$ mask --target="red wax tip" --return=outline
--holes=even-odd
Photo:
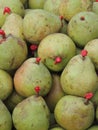
[[[87,50],[83,50],[82,49],[81,54],[83,57],[87,56],[87,52],[88,54]]]
[[[62,16],[60,16],[60,19],[63,20],[65,18]]]
[[[98,2],[98,0],[95,1]]]
[[[62,60],[62,58],[58,56],[58,57],[55,58],[55,64],[60,63]]]
[[[37,86],[33,89],[35,89],[36,93],[39,93],[40,89],[40,88],[41,87]]]
[[[36,59],[36,63],[39,63],[41,59],[42,58],[37,57]]]
[[[30,48],[32,51],[36,51],[38,47],[38,45],[34,44],[30,46]]]
[[[4,30],[0,29],[0,36],[1,34],[3,38],[5,38],[5,34]]]
[[[88,100],[92,98],[93,97],[93,93],[91,92],[86,94],[85,94],[84,98],[88,99]]]
[[[10,14],[11,13],[11,9],[9,7],[5,7],[3,13],[3,14],[7,13]]]
[[[81,20],[85,20],[85,17],[83,16],[80,17]]]

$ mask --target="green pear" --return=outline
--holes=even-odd
[[[94,125],[89,128],[86,130],[98,130],[98,125]]]
[[[88,55],[91,59],[94,65],[96,70],[98,70],[98,39],[94,39],[90,41],[85,45],[84,49],[86,49],[88,51]]]
[[[5,31],[6,35],[11,34],[15,36],[16,37],[18,37],[24,39],[23,32],[23,20],[21,16],[15,13],[12,13],[8,16],[7,17],[2,27],[3,30]]]
[[[57,123],[65,129],[70,130],[84,130],[90,127],[93,123],[95,115],[95,112],[93,104],[91,101],[85,102],[85,100],[88,101],[85,98],[77,96],[69,95],[65,95],[67,96],[62,97],[58,102],[56,105],[54,113],[56,121],[57,121]]]
[[[18,68],[24,61],[27,57],[28,51],[26,42],[22,39],[20,39],[16,37],[11,34],[7,36],[3,35],[3,37],[4,38],[0,39],[0,68],[8,71],[14,70]],[[4,33],[3,30],[2,32]]]
[[[42,9],[33,9],[27,13],[26,14],[24,17],[23,22],[23,33],[25,37],[26,40],[31,43],[39,43],[43,38],[52,33],[58,32],[61,27],[61,21],[59,17],[59,16],[56,15],[46,11]]]
[[[52,84],[52,77],[50,72],[45,65],[41,62],[37,62],[36,59],[38,58],[31,57],[33,58],[28,58],[17,70],[14,76],[14,85],[17,92],[18,93],[23,96],[26,97],[33,95],[36,93],[34,88],[37,86],[39,86],[41,90],[40,89],[39,95],[44,96],[50,91]]]
[[[0,130],[12,130],[12,120],[11,115],[7,108],[1,100],[0,101]]]
[[[51,112],[53,112],[57,102],[58,102],[60,98],[64,96],[65,94],[62,89],[60,82],[60,76],[59,75],[54,73],[53,75],[52,73],[52,79],[53,81],[51,89],[47,95],[46,94],[45,100]]]
[[[34,96],[31,96],[25,99],[16,106],[13,111],[12,116],[13,121],[14,125],[17,130],[48,130],[49,126],[50,118],[50,112],[43,98],[40,96],[32,95]]]
[[[13,91],[9,96],[9,97],[5,99],[7,100],[4,100],[5,105],[6,105],[10,112],[12,112],[16,105],[25,99],[24,98],[24,97],[20,95],[14,90]]]
[[[66,130],[60,127],[55,127],[48,130]]]
[[[76,15],[78,13],[83,11],[87,11],[87,12],[92,10],[93,2],[90,0],[84,0],[86,1],[82,0],[62,0],[59,7],[59,14],[64,17],[67,21],[70,21],[72,17]]]
[[[53,13],[57,15],[61,15],[59,13],[59,7],[61,2],[62,4],[62,0],[46,0],[45,5],[44,3],[44,8],[43,9],[49,12]]]
[[[88,11],[86,11],[78,13],[72,17],[68,24],[67,29],[67,33],[70,38],[72,38],[72,39],[76,44],[78,47],[82,48],[90,41],[96,38],[98,38],[98,15],[96,13]]]
[[[13,82],[12,78],[8,72],[1,69],[0,70],[0,99],[3,100],[4,100],[12,93],[13,89]]]
[[[92,11],[96,13],[97,15],[98,13],[98,2],[93,2],[93,4]]]
[[[43,9],[44,3],[47,1],[45,0],[28,0],[28,7],[32,9]]]
[[[16,13],[20,15],[20,16],[24,16],[24,7],[20,0],[8,0],[10,1],[6,0],[0,0],[0,8],[9,7],[13,13]]]
[[[47,36],[39,43],[38,50],[38,55],[41,59],[41,60],[49,69],[53,71],[58,72],[64,69],[64,68],[68,62],[76,53],[76,48],[75,44],[70,37],[65,34],[61,33],[55,33],[51,34]]]
[[[80,96],[84,96],[85,94],[85,93],[89,92],[93,92],[93,93],[97,90],[98,86],[98,77],[96,73],[94,65],[89,57],[89,56],[86,55],[84,58],[82,55],[83,54],[79,54],[75,56],[71,58],[71,59],[68,63],[67,65],[62,72],[61,77],[61,83],[63,90],[66,94],[68,94]]]

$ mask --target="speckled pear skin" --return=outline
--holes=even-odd
[[[19,130],[28,130],[26,129],[33,130],[48,130],[49,126],[50,112],[43,98],[40,96],[32,95],[34,96],[29,97],[25,99],[14,108],[12,115],[13,122],[16,129]]]
[[[42,39],[48,35],[53,33],[58,32],[61,27],[61,21],[59,17],[59,16],[56,15],[46,11],[42,9],[36,9],[29,11],[25,16],[23,20],[23,33],[25,37],[25,39],[31,43],[39,43]],[[30,26],[30,28],[27,27]]]

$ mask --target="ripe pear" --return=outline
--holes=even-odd
[[[85,100],[87,101],[86,99],[82,97],[70,95],[65,95],[67,96],[62,97],[58,102],[56,105],[54,113],[56,121],[57,121],[57,123],[65,129],[70,130],[85,130],[91,126],[94,120],[95,114],[95,112],[93,104],[91,101],[90,102],[89,100],[87,104],[85,101]]]
[[[38,59],[33,57],[32,58],[28,58],[17,70],[14,76],[14,83],[15,89],[21,96],[26,97],[30,96],[35,94],[35,92],[34,88],[37,86],[39,86],[41,90],[40,89],[39,95],[44,96],[50,91],[52,84],[52,77],[50,72],[47,68],[42,62],[37,62],[36,60]]]
[[[49,69],[53,71],[58,72],[64,69],[64,68],[68,62],[76,53],[76,48],[75,44],[70,37],[65,34],[61,33],[53,33],[55,34],[51,34],[45,37],[40,43],[38,47],[38,55],[41,59],[41,60]]]
[[[8,72],[1,69],[0,70],[0,99],[3,100],[4,100],[12,93],[13,89],[13,82],[12,78]]]
[[[45,100],[51,112],[54,112],[54,107],[55,109],[56,104],[59,100],[59,99],[65,95],[64,91],[62,89],[60,82],[60,76],[57,74],[53,73],[52,75],[52,79],[53,81],[51,89],[47,95],[46,94]]]
[[[69,37],[70,35],[70,39],[71,37],[72,39],[76,44],[78,47],[83,48],[89,41],[94,39],[97,38],[98,38],[98,24],[97,26],[98,22],[98,15],[96,13],[88,11],[86,11],[78,13],[72,17],[68,24],[67,29],[67,33]]]
[[[24,61],[27,57],[28,51],[26,42],[22,39],[18,39],[20,38],[14,36],[11,34],[6,36],[4,33],[2,40],[1,38],[0,41],[0,68],[5,70],[8,71],[14,70],[18,68]],[[3,31],[2,31],[3,33],[5,32]]]
[[[11,10],[11,12],[19,14],[20,16],[24,16],[24,7],[20,0],[8,0],[10,1],[6,0],[0,0],[0,8],[9,7]]]
[[[8,110],[7,108],[1,100],[0,101],[0,130],[12,130],[12,121],[11,114]]]
[[[61,85],[63,89],[63,91],[67,94],[75,95],[80,96],[84,96],[85,94],[85,93],[89,92],[93,92],[93,93],[97,90],[98,86],[98,77],[96,73],[94,65],[91,60],[89,56],[83,56],[82,54],[78,54],[71,58],[71,59],[68,63],[67,65],[62,72],[60,82],[61,80]],[[83,53],[85,51],[84,49]]]
[[[62,0],[59,7],[59,14],[64,17],[67,21],[70,21],[73,16],[80,12],[85,11],[91,11],[92,9],[93,2],[90,0],[84,0],[86,1],[82,0]]]
[[[49,126],[50,114],[50,112],[43,98],[40,96],[32,95],[34,96],[31,96],[25,99],[16,106],[13,111],[12,116],[13,121],[14,125],[14,127],[18,130],[48,130]]]
[[[44,3],[47,1],[45,0],[28,0],[28,7],[32,9],[43,9]]]
[[[59,17],[59,16],[56,15],[46,11],[42,9],[33,9],[27,13],[26,14],[24,17],[23,22],[23,33],[25,37],[25,38],[28,42],[33,43],[33,42],[38,44],[43,38],[52,33],[58,32],[61,27],[61,21]]]
[[[94,39],[90,41],[85,45],[84,49],[86,49],[88,51],[88,55],[91,59],[94,65],[96,70],[98,70],[98,39]]]
[[[11,34],[15,36],[16,37],[20,37],[18,38],[24,39],[23,32],[23,20],[21,16],[15,13],[11,13],[6,19],[2,27],[3,30],[5,31],[6,35]]]
[[[89,128],[86,130],[98,130],[98,125],[94,125]]]

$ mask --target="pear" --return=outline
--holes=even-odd
[[[55,117],[56,120],[59,125],[65,129],[70,130],[85,130],[90,127],[93,123],[95,115],[95,112],[93,103],[91,101],[87,101],[85,98],[71,95],[68,95],[64,96],[60,99],[56,105],[54,113]]]
[[[20,37],[18,38],[24,39],[23,32],[23,21],[22,17],[18,14],[14,13],[11,13],[6,19],[2,27],[3,30],[5,31],[6,35],[11,34],[15,36],[16,37]]]
[[[52,77],[50,72],[47,68],[42,62],[38,61],[39,60],[38,56],[37,58],[31,57],[32,58],[28,58],[17,70],[14,76],[14,83],[15,89],[21,96],[26,97],[30,96],[35,94],[35,92],[34,88],[37,86],[39,86],[41,90],[40,89],[39,95],[44,96],[50,91],[52,84]]]
[[[96,13],[97,15],[98,13],[98,2],[96,1],[94,2],[93,3],[92,11]]]
[[[98,130],[98,125],[94,125],[89,128],[86,130]]]
[[[59,14],[64,17],[67,21],[70,21],[72,17],[76,15],[78,13],[83,11],[87,11],[87,12],[92,10],[93,2],[90,0],[84,0],[86,1],[82,0],[61,0],[61,2],[59,8]]]
[[[11,10],[11,12],[19,14],[20,16],[24,16],[24,7],[20,0],[13,0],[15,1],[11,0],[7,1],[9,0],[0,0],[0,8],[9,7]],[[16,7],[16,5],[17,5],[17,6]]]
[[[10,112],[12,112],[16,105],[25,99],[24,98],[24,97],[20,95],[14,90],[13,91],[8,97],[8,99],[7,97],[5,101],[4,99],[4,102]]]
[[[78,47],[83,48],[89,41],[94,39],[97,38],[98,38],[98,25],[97,27],[98,19],[98,15],[95,13],[91,11],[92,12],[88,11],[85,11],[78,13],[72,17],[68,24],[67,29],[67,33],[69,37],[70,35],[70,39],[71,37],[72,39],[76,44]]]
[[[47,1],[45,0],[28,0],[28,7],[32,9],[43,9],[44,3]]]
[[[66,130],[60,127],[55,127],[48,130]]]
[[[54,107],[55,109],[56,104],[59,100],[59,99],[65,95],[65,94],[62,89],[60,82],[60,76],[57,74],[53,73],[52,75],[52,79],[53,81],[51,89],[47,95],[46,94],[45,100],[51,112],[54,112]]]
[[[24,61],[27,57],[28,51],[27,45],[25,41],[24,40],[14,36],[12,34],[8,35],[5,34],[4,30],[1,30],[2,36],[2,38],[0,40],[0,68],[5,70],[7,71],[11,71],[17,69]]]
[[[67,65],[62,72],[61,77],[61,85],[63,89],[63,91],[67,94],[75,95],[80,96],[84,96],[85,94],[85,93],[89,92],[93,92],[93,93],[97,90],[98,86],[98,77],[96,73],[94,65],[89,57],[88,55],[87,57],[87,50],[83,50],[82,49],[81,54],[76,55],[73,57],[71,59],[68,63]]]
[[[0,130],[12,130],[12,121],[11,114],[8,110],[7,108],[1,100],[0,101]]]
[[[4,100],[12,93],[13,89],[13,82],[12,78],[9,73],[1,69],[0,70],[0,99],[3,100]]]
[[[65,34],[61,33],[55,33],[51,34],[45,37],[39,44],[38,48],[37,52],[38,50],[38,55],[41,59],[41,60],[49,69],[50,70],[55,71],[53,72],[57,72],[62,71],[67,64],[70,59],[76,54],[76,48],[75,44],[70,37]]]
[[[88,55],[91,59],[94,65],[96,70],[98,70],[98,39],[94,39],[90,41],[85,45],[84,49],[86,49],[88,51]]]
[[[13,121],[14,125],[17,130],[48,130],[49,126],[50,118],[50,112],[43,98],[40,96],[32,95],[34,96],[31,96],[25,99],[16,106],[13,111],[12,116]]]
[[[61,21],[59,17],[59,16],[56,15],[46,11],[42,9],[33,9],[27,13],[26,14],[24,17],[23,22],[23,33],[25,37],[26,40],[31,43],[34,43],[38,44],[43,38],[52,33],[58,32],[61,27]]]

